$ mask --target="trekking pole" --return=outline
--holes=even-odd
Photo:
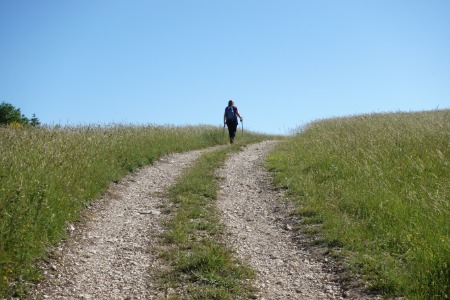
[[[241,120],[242,130],[242,136],[244,131],[243,124],[243,120]]]
[[[222,138],[222,142],[223,144],[225,130],[225,125],[224,123],[223,130]]]

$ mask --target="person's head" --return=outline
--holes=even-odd
[[[233,106],[234,105],[234,101],[233,100],[229,100],[228,102],[228,106]]]

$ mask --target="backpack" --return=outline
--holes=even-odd
[[[235,114],[234,107],[232,106],[227,106],[225,110],[225,115],[227,120],[233,120],[235,118]]]

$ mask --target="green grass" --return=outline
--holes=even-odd
[[[267,165],[276,175],[275,182],[279,187],[287,189],[287,193],[298,205],[298,214],[305,224],[319,223],[319,233],[328,244],[342,246],[344,257],[349,260],[354,271],[365,275],[373,290],[386,295],[403,295],[411,299],[447,299],[450,294],[450,110],[410,113],[377,114],[325,120],[312,123],[301,132],[278,146],[268,159]]]
[[[64,237],[67,224],[78,219],[80,211],[106,191],[110,183],[119,180],[130,171],[153,162],[159,157],[168,153],[186,151],[224,143],[222,128],[203,126],[189,127],[112,125],[103,126],[20,128],[0,127],[0,298],[6,298],[12,295],[19,296],[23,294],[25,286],[23,282],[39,280],[41,275],[36,265],[36,260],[43,258],[49,246],[59,241]],[[244,137],[250,139],[262,136],[245,132]]]
[[[194,166],[187,170],[174,186],[170,190],[170,196],[175,206],[172,217],[167,223],[167,230],[163,237],[163,243],[165,250],[162,255],[169,267],[166,271],[160,274],[161,284],[168,289],[182,290],[187,299],[248,299],[255,292],[248,280],[254,277],[254,272],[247,266],[233,257],[233,252],[223,242],[223,231],[215,204],[217,198],[218,180],[215,175],[216,169],[222,166],[227,156],[230,152],[239,150],[242,145],[251,141],[247,140],[236,145],[205,154],[198,160]],[[173,299],[178,299],[176,295],[171,295]]]

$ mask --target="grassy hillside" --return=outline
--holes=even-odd
[[[6,297],[13,293],[20,294],[23,286],[19,282],[39,279],[40,274],[35,267],[35,260],[45,255],[45,250],[49,245],[58,241],[64,236],[67,224],[77,219],[80,211],[104,192],[111,182],[117,181],[132,170],[155,161],[158,157],[171,152],[180,152],[225,143],[228,137],[223,138],[223,129],[215,127],[138,127],[114,125],[109,127],[92,126],[69,128],[34,128],[30,127],[22,128],[0,127],[0,298]],[[237,142],[247,143],[268,138],[268,137],[245,132],[243,136],[238,132]]]
[[[276,174],[276,185],[287,189],[289,197],[298,205],[298,215],[307,230],[321,236],[330,245],[339,245],[341,255],[348,260],[355,271],[365,274],[370,281],[372,289],[387,295],[404,295],[411,299],[447,299],[450,294],[450,110],[428,112],[363,115],[354,117],[323,120],[311,124],[303,131],[281,144],[268,158],[268,165]]]

